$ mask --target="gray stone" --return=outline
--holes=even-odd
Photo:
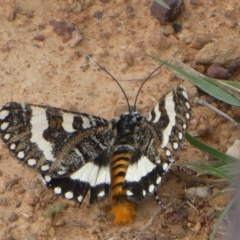
[[[206,44],[200,51],[196,54],[195,59],[198,63],[207,64],[217,63],[228,69],[234,69],[239,66],[240,66],[240,40],[239,38],[235,38],[231,36],[232,37],[227,37],[216,41],[216,42]]]

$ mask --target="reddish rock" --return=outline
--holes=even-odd
[[[168,9],[162,6],[158,3],[154,1],[151,6],[151,15],[157,18],[161,25],[168,23],[166,22],[172,22],[181,14],[183,6],[183,1],[181,0],[165,0],[164,2],[168,5],[170,9]]]
[[[53,31],[58,35],[62,36],[63,38],[63,42],[67,42],[71,37],[72,33],[73,32],[75,28],[73,24],[72,23],[68,23],[64,21],[60,21],[52,20],[51,22],[50,20],[50,25],[54,26],[53,27]]]
[[[228,79],[230,75],[228,69],[227,69],[223,67],[220,64],[214,63],[208,68],[207,72],[207,76],[212,78],[223,79]]]

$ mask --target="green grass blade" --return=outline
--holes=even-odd
[[[159,4],[167,9],[170,9],[168,5],[162,0],[155,0],[158,4],[159,2]]]
[[[216,223],[214,227],[212,232],[209,237],[209,240],[214,240],[216,234],[218,229],[224,218],[228,212],[229,210],[235,202],[237,198],[236,195],[227,205],[220,215],[217,222]]]
[[[45,211],[44,215],[46,216],[50,216],[57,213],[62,211],[65,207],[65,205],[64,204],[60,204],[55,207],[46,211]]]
[[[209,164],[206,161],[205,165],[206,163],[206,167],[207,167],[209,172],[207,173],[217,177],[225,179],[231,183],[237,185],[237,183],[234,179],[234,178],[227,174],[217,168],[213,167]]]
[[[190,143],[190,144],[204,152],[205,152],[214,157],[220,160],[225,163],[236,163],[240,161],[236,159],[211,147],[205,144],[193,137],[188,133],[186,133],[185,137]]]
[[[205,92],[219,100],[223,101],[231,105],[238,106],[240,107],[240,100],[225,91],[218,86],[217,80],[213,79],[209,80],[209,78],[192,73],[187,71],[182,68],[153,56],[148,55],[154,59],[163,63],[183,76],[188,80],[201,89]]]

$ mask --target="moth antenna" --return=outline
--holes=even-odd
[[[157,68],[152,71],[142,83],[136,95],[136,96],[133,107],[133,111],[136,111],[136,107],[137,99],[141,90],[143,86],[152,75],[158,70],[163,66],[161,65],[165,65],[164,64],[165,63],[160,64]]]
[[[121,90],[124,95],[125,98],[128,106],[129,112],[131,112],[131,109],[128,98],[123,88],[116,78],[107,70],[102,66],[95,60],[89,55],[86,56],[88,57],[92,60],[103,70],[115,81]]]

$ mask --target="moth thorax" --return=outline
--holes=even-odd
[[[117,120],[115,124],[117,132],[117,137],[127,136],[133,134],[137,133],[142,120],[142,116],[137,112],[129,112],[120,116],[118,120]]]

